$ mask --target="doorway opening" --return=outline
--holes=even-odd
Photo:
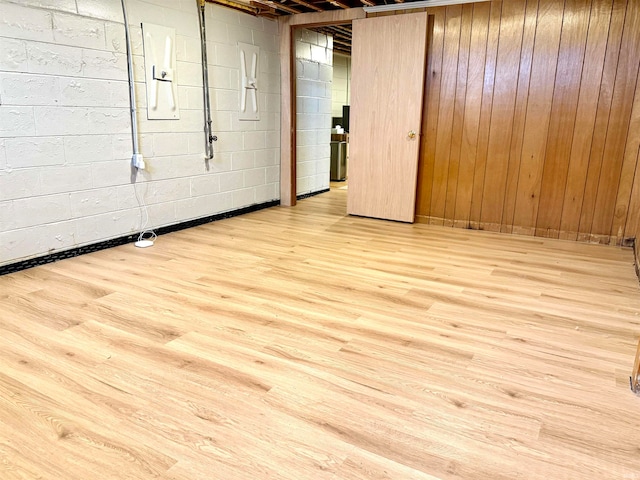
[[[321,12],[291,16],[280,20],[281,56],[281,78],[282,92],[291,92],[282,96],[281,171],[281,206],[295,206],[298,196],[305,190],[309,191],[313,188],[326,191],[330,188],[331,146],[334,111],[332,86],[333,80],[333,42],[330,50],[328,36],[322,33],[321,27],[351,25],[352,20],[367,17],[363,9],[351,9],[342,11]],[[307,55],[307,47],[309,52],[307,62],[302,61]],[[326,56],[331,49],[331,58]],[[301,179],[303,185],[297,185]]]

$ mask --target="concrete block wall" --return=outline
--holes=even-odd
[[[213,161],[204,162],[202,79],[197,1],[193,0],[127,0],[132,37],[141,147],[148,169],[137,174],[130,169],[131,147],[126,51],[122,12],[119,0],[0,0],[0,265],[134,233],[141,228],[141,213],[136,195],[148,205],[151,227],[158,227],[279,199],[279,159],[280,99],[277,23],[207,3],[207,29],[210,87],[214,129],[218,137]],[[141,21],[176,28],[179,120],[146,120],[145,81]],[[240,74],[238,41],[260,46],[258,87],[259,91],[260,121],[238,121]]]
[[[342,117],[342,105],[350,105],[350,92],[351,70],[351,57],[344,54],[334,53],[333,60],[332,99],[332,117]]]
[[[331,107],[333,67],[333,38],[329,36],[305,29],[297,29],[295,39],[296,55],[297,145],[297,179],[297,195],[312,193],[329,188],[331,125]]]

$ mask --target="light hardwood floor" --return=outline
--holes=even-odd
[[[161,237],[153,248],[142,250],[128,245],[0,277],[0,479],[291,479],[510,479],[640,479],[640,399],[631,393],[628,382],[640,327],[640,295],[630,249],[382,221],[344,216],[346,190],[338,190],[301,201],[295,208],[274,208]]]

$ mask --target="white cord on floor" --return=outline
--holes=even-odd
[[[144,240],[148,240],[154,242],[157,238],[157,236],[153,229],[147,229],[149,221],[149,217],[148,210],[147,206],[144,201],[144,197],[141,201],[137,191],[137,187],[138,183],[134,183],[134,191],[138,204],[140,211],[140,222],[141,224],[140,229],[141,231],[138,237],[138,242]],[[149,236],[145,238],[145,235],[149,235]]]

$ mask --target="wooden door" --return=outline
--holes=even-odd
[[[426,50],[427,13],[415,13],[355,20],[353,24],[350,129],[350,149],[348,171],[349,183],[347,209],[349,214],[408,222],[414,222],[417,173],[424,85]]]

